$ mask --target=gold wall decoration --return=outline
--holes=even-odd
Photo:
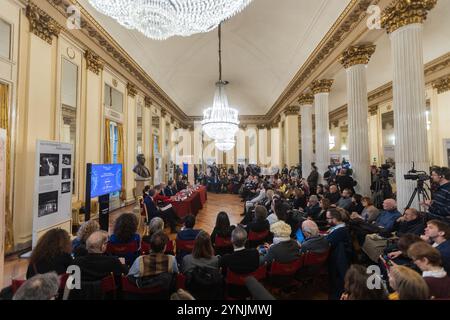
[[[304,105],[312,105],[314,102],[314,96],[312,94],[306,93],[308,94],[304,94],[300,95],[298,99],[298,103],[303,106]]]
[[[118,81],[116,79],[112,79],[112,83],[115,88],[118,86]]]
[[[364,65],[368,64],[371,57],[375,51],[376,45],[363,45],[351,46],[344,51],[341,55],[339,59],[340,62],[346,69],[352,66],[360,64]]]
[[[144,100],[145,104],[146,109],[147,108],[151,108],[152,104],[152,101],[150,97],[146,96]]]
[[[376,105],[369,107],[369,111],[368,109],[370,115],[373,116],[377,115],[378,111],[378,105]]]
[[[391,33],[400,28],[407,25],[417,23],[423,23],[427,16],[428,11],[432,10],[435,6],[438,0],[396,0],[382,12],[381,20],[381,24],[383,28],[385,28],[388,33]]]
[[[167,114],[167,113],[166,109],[162,108],[161,109],[161,117],[164,118]]]
[[[133,97],[135,97],[137,93],[137,91],[136,86],[131,83],[128,83],[127,86],[127,90],[128,96]]]
[[[285,108],[285,112],[284,110],[286,116],[293,115],[299,115],[300,107],[298,106],[289,106]]]
[[[267,126],[264,124],[259,124],[258,126],[257,124],[257,129],[262,130],[263,129],[267,129]]]
[[[103,63],[100,57],[93,52],[89,50],[88,49],[85,53],[85,56],[87,65],[87,69],[93,72],[98,75],[99,75],[100,71],[103,70]]]
[[[310,87],[312,91],[314,94],[325,93],[329,93],[333,84],[334,80],[330,79],[323,79],[321,80],[317,80],[312,83]]]
[[[30,25],[30,31],[51,45],[54,36],[58,37],[60,32],[62,28],[58,23],[45,12],[32,2],[30,2],[26,9],[26,17],[28,18]]]
[[[446,77],[440,79],[433,83],[433,88],[436,89],[437,89],[438,94],[440,94],[450,90],[450,76],[446,76]]]

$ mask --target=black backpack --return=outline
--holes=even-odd
[[[222,275],[218,269],[207,267],[200,267],[198,266],[186,274],[186,289],[198,300],[219,300],[224,298],[224,280]]]

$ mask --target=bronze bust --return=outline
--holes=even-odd
[[[144,178],[150,178],[151,175],[149,170],[145,165],[145,157],[143,154],[139,154],[138,156],[137,154],[137,165],[134,167],[133,172],[137,174],[139,177]]]

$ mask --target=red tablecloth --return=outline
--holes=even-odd
[[[191,214],[196,216],[200,209],[204,208],[203,207],[200,194],[202,193],[198,191],[195,191],[190,197],[182,201],[178,201],[172,202],[172,205],[178,217],[182,218],[186,216]]]
[[[207,188],[203,185],[199,187],[198,191],[200,195],[201,204],[204,205],[207,199]]]

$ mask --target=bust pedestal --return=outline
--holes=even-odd
[[[135,198],[136,202],[135,206],[134,211],[138,216],[139,218],[140,214],[140,210],[139,197],[141,197],[143,195],[143,191],[145,187],[145,186],[150,185],[150,178],[145,178],[138,176],[136,176],[135,179],[136,186],[135,191]]]

